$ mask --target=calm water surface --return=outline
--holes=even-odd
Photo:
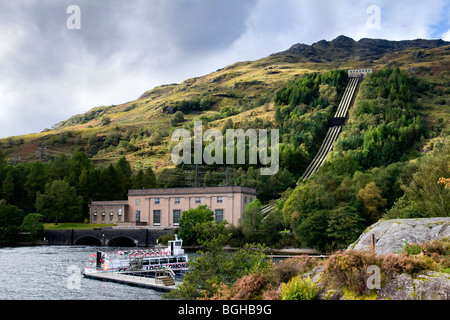
[[[36,246],[34,247],[10,247],[0,248],[0,300],[161,300],[163,293],[154,290],[95,280],[87,279],[82,276],[81,272],[86,265],[90,252],[102,251],[114,251],[118,248],[85,246]]]

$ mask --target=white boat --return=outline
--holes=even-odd
[[[85,267],[85,273],[88,273],[104,271],[126,271],[130,269],[137,270],[155,270],[163,267],[172,269],[174,271],[188,271],[188,257],[182,248],[182,240],[175,236],[175,240],[169,241],[167,248],[156,248],[136,250],[127,250],[112,252],[104,252],[100,251],[90,254],[89,266]]]

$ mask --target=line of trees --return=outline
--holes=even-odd
[[[0,227],[4,230],[14,229],[16,234],[26,215],[36,213],[40,214],[44,222],[82,222],[88,217],[88,205],[93,200],[116,200],[125,199],[129,188],[149,188],[156,187],[158,182],[153,171],[149,166],[146,170],[140,170],[136,173],[132,172],[129,162],[123,156],[115,165],[111,164],[104,168],[93,165],[87,155],[81,151],[76,151],[69,157],[62,154],[50,161],[46,162],[21,163],[17,165],[9,165],[0,151]]]

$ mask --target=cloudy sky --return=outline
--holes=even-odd
[[[441,38],[450,41],[450,1],[445,0],[268,0],[63,0],[0,0],[0,137],[38,132],[74,115],[88,111],[92,107],[122,103],[136,99],[144,92],[160,84],[181,82],[188,78],[207,74],[237,61],[254,60],[285,50],[297,43],[311,44],[323,39],[330,40],[342,34],[357,40],[366,37],[395,40],[423,38]],[[67,8],[75,4],[80,10],[79,17]],[[67,28],[79,23],[79,29]]]

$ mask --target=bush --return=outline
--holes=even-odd
[[[291,279],[296,276],[310,271],[314,267],[318,265],[321,262],[315,258],[310,257],[305,255],[297,258],[292,258],[286,259],[280,262],[273,268],[273,272],[276,279],[279,283],[287,283]]]
[[[422,271],[427,270],[432,270],[436,268],[436,263],[429,256],[421,255],[409,256],[405,254],[386,254],[382,262],[382,268],[386,274],[403,273],[414,275]]]
[[[358,294],[368,294],[369,290],[367,287],[367,280],[370,275],[367,272],[368,267],[372,265],[380,265],[382,258],[376,257],[374,250],[364,250],[360,251],[356,250],[345,250],[347,251],[337,253],[328,259],[325,265],[323,276],[325,284],[340,288],[343,287],[348,289]]]
[[[252,274],[246,275],[236,280],[230,288],[223,286],[219,289],[218,293],[212,299],[229,300],[261,300],[263,292],[270,287],[270,282],[268,277],[263,273],[258,273],[256,274]]]
[[[319,291],[314,282],[309,278],[303,278],[299,275],[290,280],[288,284],[282,284],[281,289],[281,294],[282,300],[314,300],[317,298]]]

